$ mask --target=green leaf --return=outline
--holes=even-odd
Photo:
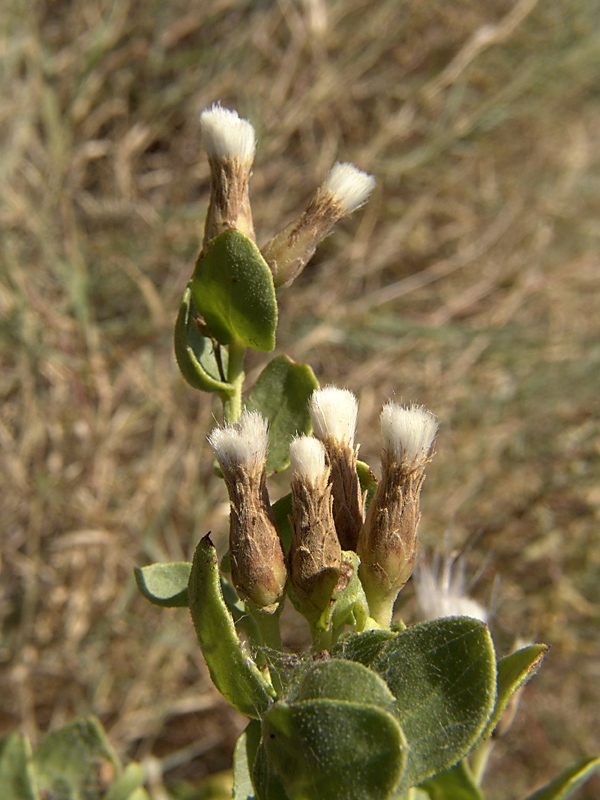
[[[276,524],[285,554],[287,555],[290,549],[293,532],[291,521],[292,513],[292,496],[290,492],[277,500],[272,506],[272,510],[275,518]]]
[[[235,388],[229,383],[223,380],[212,341],[201,334],[195,322],[195,308],[192,300],[191,281],[184,292],[175,326],[174,337],[174,346],[177,363],[184,378],[192,386],[197,389],[208,392],[217,392],[231,397],[235,392]],[[222,360],[221,367],[225,376],[227,373],[227,353],[224,349],[220,353]]]
[[[419,787],[427,792],[430,800],[484,800],[484,796],[476,783],[472,772],[464,759],[455,766],[449,770],[440,773],[429,779]]]
[[[260,741],[256,755],[253,769],[252,778],[255,789],[257,800],[290,800],[283,783],[282,777],[276,771],[272,760],[268,758],[264,742]]]
[[[383,631],[371,631],[342,641],[339,648],[344,657],[359,661],[379,673],[397,699],[397,714],[408,743],[408,756],[406,770],[399,789],[403,791],[433,775],[451,767],[467,754],[482,736],[495,706],[496,694],[496,664],[493,644],[486,626],[478,620],[465,617],[452,617],[413,626],[384,642]],[[366,644],[360,647],[363,636]]]
[[[6,800],[40,800],[39,795],[34,785],[31,763],[31,748],[28,738],[18,732],[14,732],[5,737],[0,743],[0,797]]]
[[[189,606],[197,636],[214,684],[232,706],[245,715],[258,720],[276,696],[267,675],[261,672],[243,646],[237,634],[232,616],[223,598],[217,555],[209,536],[204,536],[196,549],[188,586]]]
[[[252,772],[261,736],[261,725],[257,720],[252,720],[237,740],[234,751],[233,762],[234,781],[233,790],[233,800],[255,800],[256,795],[252,781]]]
[[[98,720],[92,717],[75,720],[48,734],[41,742],[33,756],[33,770],[37,787],[42,795],[46,794],[56,800],[100,800],[105,797],[107,778],[103,777],[103,773],[118,778],[122,772],[121,765],[110,745]]]
[[[248,410],[260,412],[269,422],[269,449],[267,461],[267,472],[280,471],[289,466],[289,444],[294,436],[300,434],[309,434],[312,428],[308,406],[309,397],[319,385],[312,369],[307,364],[298,364],[284,354],[271,360],[260,374],[245,405]]]
[[[388,711],[396,700],[384,680],[372,670],[356,662],[339,659],[331,659],[314,663],[305,671],[293,695],[287,698],[288,702],[299,702],[309,700],[341,700],[378,706]]]
[[[498,671],[497,680],[497,695],[496,706],[484,734],[484,738],[490,736],[498,723],[511,698],[516,691],[533,677],[539,668],[548,649],[546,645],[540,644],[535,644],[523,648],[499,660],[497,666]]]
[[[118,776],[107,792],[103,797],[103,800],[131,800],[145,779],[146,773],[145,769],[139,764],[135,762],[131,762],[124,770],[122,774]]]
[[[404,738],[396,718],[390,713],[373,705],[324,699],[317,699],[289,704],[279,701],[266,712],[262,725],[262,742],[269,767],[266,771],[264,761],[257,758],[257,769],[279,774],[289,800],[385,800],[396,787],[402,774],[406,752]],[[274,796],[264,792],[265,775],[258,775],[255,767],[255,782],[260,800]]]
[[[171,563],[157,563],[140,568],[135,566],[134,572],[137,585],[142,595],[153,604],[164,607],[188,607],[188,583],[192,565],[188,562],[173,562]]]
[[[271,271],[256,245],[247,237],[238,231],[226,230],[208,242],[207,252],[198,259],[191,284],[194,304],[204,319],[212,335],[223,345],[236,341],[260,351],[269,352],[275,347],[275,336],[277,321],[277,304]]]
[[[331,655],[343,658],[360,663],[366,666],[370,666],[376,659],[390,640],[396,639],[397,634],[387,629],[377,629],[358,633],[350,634],[342,638],[338,644],[333,648]]]
[[[363,492],[367,492],[365,503],[365,511],[368,510],[371,501],[377,488],[378,482],[376,477],[369,465],[361,461],[357,461],[357,472],[361,488]]]
[[[345,570],[351,570],[349,579],[345,589],[338,595],[333,607],[332,620],[332,625],[335,635],[342,629],[345,624],[353,620],[359,624],[364,624],[368,615],[368,603],[362,585],[358,576],[358,568],[360,564],[360,560],[357,554],[351,551],[343,551],[342,555]]]
[[[600,771],[600,757],[585,758],[568,768],[557,778],[547,785],[527,797],[526,800],[567,800],[575,794],[592,776],[596,772]]]

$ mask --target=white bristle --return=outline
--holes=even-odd
[[[290,462],[293,473],[297,474],[300,478],[314,484],[329,470],[326,464],[324,447],[318,439],[308,436],[301,436],[292,440],[290,444]]]
[[[208,441],[221,467],[225,468],[238,464],[242,465],[251,470],[255,470],[261,466],[265,460],[268,440],[268,423],[258,412],[243,411],[237,424],[214,429],[208,437]]]
[[[422,407],[413,405],[408,409],[390,401],[384,406],[380,418],[384,449],[393,455],[396,461],[411,464],[424,460],[429,456],[438,428],[437,420],[433,414]]]
[[[336,162],[328,175],[323,188],[331,193],[344,210],[344,214],[349,214],[366,202],[375,185],[375,178],[348,162]]]
[[[487,623],[490,614],[488,610],[468,594],[465,575],[464,561],[457,565],[454,558],[446,556],[442,564],[437,553],[431,564],[420,560],[414,573],[414,585],[418,604],[423,618],[429,620],[452,616],[465,616],[475,618]]]
[[[322,389],[315,390],[310,398],[309,409],[315,435],[322,440],[326,438],[334,439],[340,442],[344,441],[353,447],[356,428],[358,409],[358,400],[351,391],[333,386],[328,386]]]
[[[202,140],[208,155],[220,159],[237,157],[240,161],[253,160],[256,146],[256,139],[254,129],[250,122],[239,117],[236,111],[223,108],[217,104],[208,109],[203,111],[200,116]]]

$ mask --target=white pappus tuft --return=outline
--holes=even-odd
[[[435,416],[423,407],[414,405],[409,408],[401,406],[390,401],[383,407],[380,418],[382,436],[385,450],[392,455],[397,462],[415,466],[419,463],[425,461],[430,455],[437,432],[438,424]]]
[[[458,563],[455,555],[446,555],[442,561],[440,555],[436,552],[431,563],[427,564],[421,558],[418,562],[413,576],[417,602],[423,619],[430,620],[452,616],[468,616],[487,623],[489,618],[489,611],[468,595],[468,588],[466,584],[464,561]]]
[[[336,162],[330,171],[323,186],[324,190],[330,193],[342,208],[345,214],[350,214],[366,202],[375,185],[375,178],[348,162]]]
[[[237,158],[241,161],[253,160],[256,147],[256,138],[254,129],[250,122],[239,117],[236,111],[223,108],[215,103],[211,108],[203,111],[200,116],[201,132],[203,143],[209,157],[221,160]]]
[[[243,411],[238,422],[234,425],[215,428],[208,437],[208,441],[219,463],[223,469],[239,464],[254,471],[262,467],[266,458],[268,439],[268,422],[257,412]]]
[[[302,436],[294,438],[290,444],[290,462],[293,473],[297,474],[300,479],[314,484],[325,474],[327,474],[329,470],[326,464],[325,450],[321,442],[316,438],[309,436]]]
[[[356,428],[358,409],[358,400],[351,391],[333,386],[328,386],[322,389],[315,390],[311,396],[309,403],[309,410],[315,434],[319,440],[330,438],[340,442],[345,441],[348,445],[353,446]]]

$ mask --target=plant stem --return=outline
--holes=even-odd
[[[283,649],[279,619],[283,605],[282,601],[277,610],[273,613],[268,613],[263,610],[256,607],[252,608],[252,615],[256,622],[264,645],[272,649],[281,651]],[[249,603],[249,606],[253,605]]]
[[[311,626],[312,643],[312,647],[315,652],[320,652],[324,650],[330,651],[332,644],[332,632],[331,628],[324,630],[319,630]]]
[[[223,408],[224,422],[227,424],[234,424],[239,419],[242,409],[242,391],[245,375],[243,368],[246,348],[242,343],[236,340],[232,340],[228,347],[228,358],[227,381],[234,389],[234,394],[223,399]]]

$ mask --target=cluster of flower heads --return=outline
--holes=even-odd
[[[203,248],[213,238],[227,229],[235,229],[255,240],[248,188],[256,146],[256,134],[250,122],[239,117],[236,112],[216,105],[202,112],[200,119],[202,140],[208,156],[211,175],[211,196],[206,220]],[[336,163],[301,215],[260,249],[271,270],[276,288],[289,285],[300,273],[314,253],[316,248],[340,219],[350,214],[365,203],[375,184],[375,179],[350,163]]]
[[[359,574],[373,619],[389,625],[395,598],[412,573],[416,556],[419,501],[425,468],[432,456],[438,426],[434,415],[420,406],[403,407],[390,401],[381,412],[382,449],[381,454],[382,475],[367,512],[358,474],[355,438],[358,403],[352,392],[331,386],[313,392],[309,405],[314,435],[295,437],[290,446],[293,535],[289,555],[285,557],[268,497],[266,483],[267,423],[259,413],[244,411],[237,424],[219,427],[208,438],[224,476],[230,499],[230,556],[233,582],[242,596],[258,607],[273,611],[283,596],[289,580],[300,609],[309,621],[315,621],[329,607],[344,575],[344,551],[355,551],[361,559]]]

